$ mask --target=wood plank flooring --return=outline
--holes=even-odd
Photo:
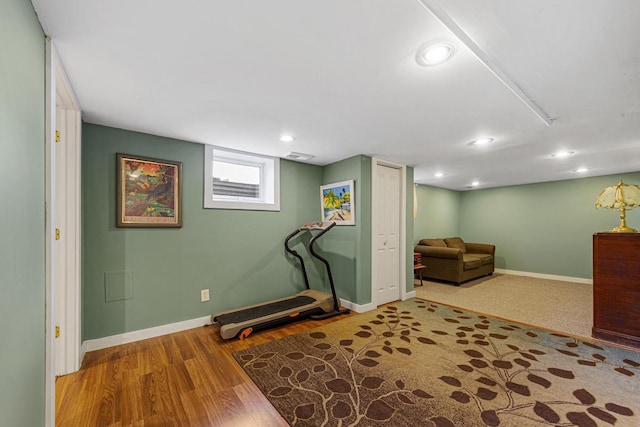
[[[160,337],[87,353],[80,371],[56,379],[56,425],[60,427],[153,426],[185,426],[264,427],[288,425],[231,356],[233,352],[339,320],[346,316],[339,316],[321,321],[305,320],[253,334],[245,340],[222,340],[217,326],[206,326]]]

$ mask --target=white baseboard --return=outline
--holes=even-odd
[[[83,360],[86,353],[92,351],[98,350],[160,336],[195,328],[211,323],[210,316],[198,318],[174,323],[125,333],[101,338],[84,341],[81,347],[81,360]],[[358,313],[361,313],[375,309],[377,307],[371,303],[364,305],[355,304],[342,298],[341,302],[342,306]]]
[[[87,352],[101,349],[151,338],[195,328],[211,323],[210,316],[203,317],[154,327],[101,338],[89,340],[83,342],[81,352],[83,356]]]
[[[98,350],[160,336],[195,328],[211,323],[210,316],[203,317],[145,329],[125,333],[101,338],[84,341],[81,346],[80,353],[80,366],[86,353],[92,351]],[[591,279],[570,277],[502,269],[495,269],[496,273],[531,277],[588,284],[594,283]],[[376,304],[370,303],[360,305],[347,300],[341,299],[341,305],[357,313],[362,313],[373,310],[377,308]],[[403,300],[409,299],[417,296],[415,291],[405,292]]]
[[[341,300],[341,304],[342,306],[351,310],[357,313],[362,313],[376,309],[377,307],[374,303],[370,303],[363,305],[356,304],[346,300],[342,299]]]
[[[416,297],[416,292],[414,289],[413,291],[407,292],[405,294],[404,298],[402,299],[403,301],[408,299]]]
[[[353,311],[357,313],[362,313],[370,311],[376,309],[377,305],[372,302],[362,305],[356,304],[346,300],[341,299],[341,305],[346,308],[348,308]],[[402,298],[403,301],[412,298],[416,296],[416,292],[415,291],[406,292]]]
[[[174,323],[125,333],[101,338],[83,341],[81,348],[81,362],[87,352],[98,350],[160,336],[195,328],[211,323],[210,316],[198,318]],[[341,299],[341,305],[357,313],[363,313],[378,308],[372,303],[362,305],[353,303],[347,300]],[[415,291],[406,293],[406,299],[415,296]]]
[[[82,366],[84,359],[85,356],[87,352],[87,347],[86,345],[87,341],[84,342],[83,341],[80,347],[79,356],[78,366],[77,364],[78,370],[82,367]]]
[[[496,267],[495,272],[500,274],[504,274],[522,276],[526,276],[543,279],[563,281],[579,283],[588,284],[593,285],[593,279],[580,278],[567,276],[563,276],[544,274],[539,273],[518,271],[514,270],[498,269]]]

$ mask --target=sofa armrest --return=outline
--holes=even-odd
[[[415,252],[420,253],[423,257],[442,258],[462,260],[462,252],[460,249],[444,247],[440,247],[421,245],[417,245],[414,249]]]
[[[465,243],[467,253],[478,253],[494,255],[495,253],[495,245],[490,244],[476,243]]]

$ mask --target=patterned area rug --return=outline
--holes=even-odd
[[[297,426],[569,426],[640,426],[640,353],[594,343],[417,299],[412,299],[348,318],[319,328],[235,353],[234,357],[289,424]]]

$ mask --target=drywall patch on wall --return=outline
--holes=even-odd
[[[129,270],[123,271],[111,271],[105,272],[105,301],[109,302],[129,299],[133,298],[133,272]]]

